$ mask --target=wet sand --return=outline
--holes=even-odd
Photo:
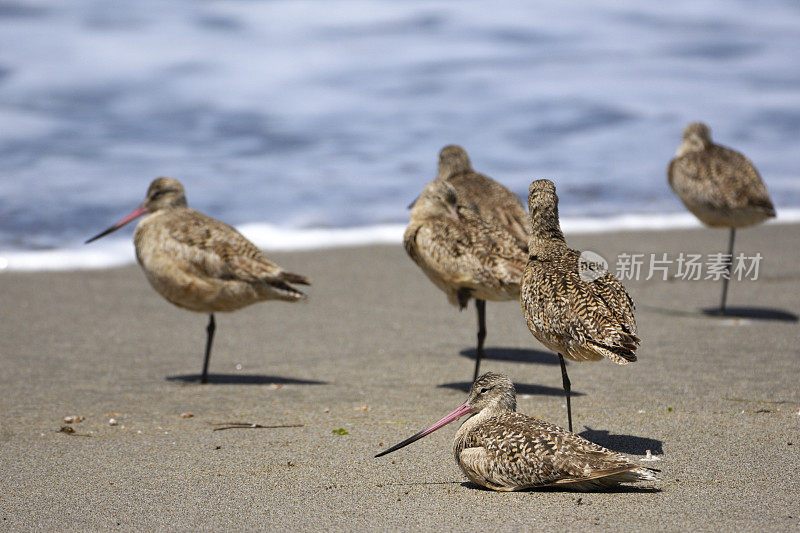
[[[649,450],[662,460],[644,464],[662,469],[661,482],[614,493],[547,491],[496,494],[467,483],[451,456],[455,424],[380,460],[372,457],[462,403],[472,373],[476,320],[472,307],[459,314],[405,255],[401,245],[268,254],[287,269],[309,275],[314,282],[308,303],[265,302],[233,314],[219,314],[209,386],[195,383],[201,367],[207,317],[174,308],[152,291],[137,266],[101,271],[0,274],[0,405],[0,522],[4,528],[320,529],[677,530],[747,529],[786,530],[800,528],[800,347],[800,225],[770,225],[737,232],[737,251],[763,254],[758,281],[732,281],[728,304],[740,318],[714,318],[698,312],[719,302],[720,282],[651,279],[625,282],[636,302],[642,342],[637,363],[621,367],[609,362],[570,364],[575,430],[602,445],[641,457]],[[488,303],[488,353],[482,369],[507,373],[518,386],[519,411],[565,425],[566,416],[556,355],[545,352],[523,325],[518,303]],[[568,244],[613,258],[621,252],[712,253],[726,248],[727,231],[704,229],[568,236]],[[299,424],[303,427],[213,431],[215,423]],[[70,435],[58,431],[66,415],[86,416]]]

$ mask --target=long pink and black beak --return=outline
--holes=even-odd
[[[418,440],[467,414],[472,413],[472,408],[467,401],[454,411],[432,425],[403,441],[374,456],[377,458],[402,448]]]
[[[113,232],[129,223],[135,219],[147,213],[149,211],[143,206],[139,206],[118,222],[107,229],[85,241],[85,245],[92,242]]]

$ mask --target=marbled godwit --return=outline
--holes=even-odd
[[[438,288],[444,291],[450,303],[463,310],[471,298],[475,298],[478,315],[478,339],[474,380],[477,376],[483,353],[483,346],[486,334],[485,317],[485,300],[504,301],[518,298],[520,278],[525,264],[526,257],[513,238],[502,229],[484,220],[472,209],[458,205],[456,189],[447,181],[435,181],[426,185],[411,209],[409,225],[404,236],[404,245],[408,254]]]
[[[431,426],[376,456],[380,457],[405,446],[465,415],[471,415],[461,426],[455,436],[454,447],[455,460],[469,480],[481,486],[498,491],[515,491],[546,486],[556,486],[576,490],[594,490],[613,487],[619,483],[656,480],[653,470],[641,467],[622,454],[606,449],[562,428],[516,412],[516,399],[514,386],[506,376],[487,372],[475,381],[465,403]]]
[[[147,215],[136,226],[134,241],[137,259],[152,287],[169,302],[181,308],[210,314],[201,383],[207,383],[209,361],[215,328],[214,313],[233,311],[263,300],[297,301],[306,298],[305,294],[289,284],[310,284],[306,277],[285,271],[267,259],[261,251],[232,227],[188,207],[182,183],[174,179],[162,177],[152,181],[144,202],[127,216],[106,230],[85,242],[91,242],[116,230],[142,215]]]
[[[567,247],[559,222],[558,201],[554,184],[548,180],[538,180],[531,183],[528,202],[530,211],[531,231],[529,242],[529,259],[522,278],[521,299],[522,310],[528,327],[536,339],[559,355],[567,406],[570,432],[572,428],[570,385],[563,356],[575,361],[592,361],[607,358],[616,363],[623,364],[636,361],[635,351],[640,341],[633,313],[634,304],[620,281],[608,272],[598,274],[592,282],[584,280],[579,271],[580,253]]]
[[[741,153],[713,142],[709,127],[702,122],[690,123],[684,130],[682,142],[670,163],[667,172],[668,182],[690,212],[706,225],[713,227],[729,227],[730,231],[728,251],[727,274],[723,279],[720,312],[724,314],[725,310],[736,229],[757,224],[777,215],[765,185],[753,164]]]
[[[528,214],[518,196],[501,184],[489,177],[474,170],[466,151],[461,146],[448,145],[441,150],[439,156],[437,180],[446,180],[455,187],[460,204],[475,209],[483,219],[504,229],[514,237],[522,249],[527,251],[528,229]]]

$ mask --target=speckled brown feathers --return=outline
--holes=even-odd
[[[152,287],[169,302],[184,309],[210,314],[206,332],[206,345],[200,383],[207,383],[210,358],[216,326],[214,313],[234,311],[260,301],[275,299],[289,301],[304,299],[305,295],[290,284],[310,284],[304,276],[287,272],[268,260],[259,249],[232,227],[188,207],[183,186],[177,179],[161,177],[152,181],[143,203],[115,224],[86,241],[87,244],[115,231],[145,214],[133,233],[137,259]]]
[[[498,491],[515,491],[555,485],[574,490],[594,490],[612,487],[620,483],[657,480],[653,470],[641,467],[622,454],[604,448],[560,427],[520,414],[516,412],[516,394],[513,383],[504,375],[489,372],[475,379],[466,401],[451,413],[414,435],[376,455],[380,457],[409,445],[465,415],[472,414],[458,430],[454,439],[453,450],[456,462],[468,478],[476,484]]]
[[[501,229],[483,220],[472,209],[458,205],[455,189],[448,182],[436,181],[426,186],[412,208],[409,225],[404,236],[404,246],[409,255],[438,288],[444,291],[452,304],[463,308],[470,298],[486,300],[510,300],[518,297],[520,280],[526,257],[513,238]]]
[[[306,277],[285,271],[267,259],[261,251],[232,227],[186,206],[183,188],[178,181],[161,177],[152,184],[144,205],[149,208],[149,213],[137,226],[134,236],[137,258],[152,286],[166,299],[177,306],[194,311],[209,313],[235,310],[259,301],[274,299],[293,301],[305,298],[304,294],[289,284],[310,284]],[[177,192],[166,196],[174,198],[173,202],[165,204],[158,192],[167,187],[175,187]]]
[[[637,335],[637,328],[633,313],[634,305],[621,282],[609,273],[591,281],[582,280],[579,269],[579,252],[568,248],[559,226],[555,186],[548,180],[538,180],[531,183],[529,200],[532,229],[529,245],[530,255],[522,278],[521,301],[524,316],[531,333],[548,348],[573,360],[599,360],[605,357],[619,364],[637,361],[635,352],[640,341]]]
[[[710,129],[704,123],[692,123],[685,128],[682,143],[670,163],[667,172],[668,182],[687,208],[705,224],[715,227],[746,227],[775,216],[775,210],[765,185],[755,167],[742,153],[714,143],[711,139]]]
[[[487,488],[502,491],[515,491],[544,486],[557,485],[576,490],[595,490],[613,486],[619,483],[656,479],[651,471],[641,467],[622,454],[609,450],[555,425],[515,412],[515,393],[513,385],[507,377],[501,374],[487,373],[478,378],[473,385],[468,400],[475,414],[464,423],[457,433],[454,443],[454,453],[457,464],[471,481]]]
[[[560,427],[516,412],[506,412],[493,415],[471,425],[470,430],[457,440],[454,449],[459,466],[471,481],[491,489],[503,491],[514,491],[543,486],[560,485],[577,490],[589,490],[612,486],[621,482],[654,479],[651,473],[637,465],[624,456],[589,441]]]
[[[461,146],[449,145],[440,150],[437,178],[451,183],[455,188],[461,205],[475,209],[483,220],[500,227],[514,237],[520,248],[527,251],[528,227],[528,215],[518,196],[501,184],[489,177],[474,171],[466,151]]]

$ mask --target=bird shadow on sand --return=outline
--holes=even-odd
[[[651,438],[620,434],[613,434],[606,430],[596,430],[584,425],[585,430],[578,435],[594,443],[615,451],[633,455],[645,455],[648,450],[655,456],[664,454],[662,441]]]
[[[727,307],[723,314],[718,308],[706,308],[701,311],[703,315],[715,318],[735,318],[778,321],[789,322],[798,322],[799,319],[797,315],[789,311],[779,309],[752,307]]]
[[[210,373],[208,376],[208,384],[213,385],[269,385],[273,384],[280,385],[324,385],[329,383],[324,381],[310,380],[255,374],[226,374]],[[200,374],[190,374],[186,375],[167,376],[165,379],[168,381],[188,383],[199,383],[200,379]]]
[[[487,347],[484,351],[484,359],[488,360],[505,361],[551,365],[558,365],[558,359],[555,353],[539,350],[504,347]],[[475,360],[476,356],[476,349],[474,348],[460,350],[460,355],[470,359]]]
[[[518,395],[537,395],[564,396],[564,391],[562,388],[550,387],[541,385],[533,384],[515,383],[514,386]],[[439,388],[447,388],[460,391],[466,393],[470,392],[473,382],[452,382],[438,385]],[[584,394],[573,390],[571,393],[572,396],[583,396]]]
[[[578,496],[583,493],[658,493],[663,491],[659,488],[631,485],[620,485],[615,487],[605,488],[598,488],[595,490],[577,490],[571,489],[567,485],[551,486],[535,487],[517,492],[542,492],[547,493],[551,492],[568,493],[572,493]],[[475,490],[488,491],[492,492],[492,489],[485,488],[470,481],[460,483],[462,487]]]
[[[728,307],[724,314],[720,313],[719,308],[707,308],[697,311],[691,311],[654,306],[644,305],[637,306],[643,310],[665,315],[674,316],[696,318],[705,318],[713,320],[738,319],[765,320],[789,322],[798,322],[800,319],[797,315],[789,311],[778,309],[751,307]]]

